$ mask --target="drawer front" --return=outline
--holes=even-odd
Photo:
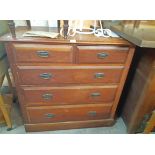
[[[73,55],[72,46],[66,45],[52,45],[34,44],[13,44],[14,50],[15,48],[14,53],[16,61],[17,62],[42,62],[59,63],[72,63],[73,61]]]
[[[78,60],[79,63],[123,63],[121,64],[125,63],[126,59],[127,59],[128,51],[129,48],[125,47],[109,46],[78,46],[79,53]]]
[[[90,120],[102,119],[107,118],[110,116],[111,106],[99,105],[93,106],[95,105],[91,105],[87,106],[55,106],[49,107],[51,106],[43,107],[27,107],[27,113],[29,120],[30,123],[45,123],[60,122],[71,121]]]
[[[67,87],[23,87],[22,90],[24,95],[24,99],[25,103],[29,106],[50,105],[54,105],[73,104],[84,104],[95,103],[93,104],[100,103],[105,103],[109,104],[114,101],[115,96],[117,88],[117,86],[69,86],[71,87],[65,86]]]
[[[59,67],[45,66],[41,67],[29,66],[18,66],[19,71],[18,69],[19,74],[20,84],[30,85],[31,84],[45,84],[52,84],[57,83],[61,84],[65,83],[69,84],[73,83],[77,84],[92,83],[117,83],[121,80],[120,79],[123,69],[123,67],[117,67],[111,68],[113,67],[108,68],[103,66],[102,67],[88,66],[90,67],[85,66],[69,67],[62,67],[64,66]]]

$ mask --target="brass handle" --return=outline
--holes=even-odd
[[[98,53],[97,56],[98,58],[103,59],[107,57],[109,55],[107,53],[101,52],[103,53]]]
[[[52,78],[52,74],[50,73],[42,73],[41,75],[40,73],[40,78],[44,79],[48,79]]]
[[[45,58],[49,57],[49,55],[48,51],[38,51],[36,52],[39,57]]]
[[[57,115],[50,113],[44,115],[46,116],[44,117],[49,118],[53,118]]]
[[[96,116],[97,112],[95,111],[89,111],[88,114],[90,116]]]
[[[53,98],[53,94],[44,94],[42,95],[43,99],[48,100],[52,99]]]
[[[96,73],[95,76],[95,78],[103,78],[105,76],[104,73]]]
[[[91,96],[93,97],[97,97],[102,95],[99,93],[92,93]]]

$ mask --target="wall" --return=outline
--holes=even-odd
[[[3,20],[0,20],[0,36],[7,32],[8,30],[8,28],[7,21]],[[5,51],[4,45],[1,43],[0,44],[0,58],[4,55]]]

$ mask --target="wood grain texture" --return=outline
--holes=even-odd
[[[25,124],[25,128],[27,132],[29,132],[43,131],[60,130],[73,129],[82,128],[98,127],[107,126],[112,126],[115,122],[115,120],[113,119],[103,119],[99,120],[95,120],[79,121],[73,121],[65,122],[49,123],[45,123],[29,124]]]
[[[61,44],[70,44],[75,45],[73,44],[80,45],[109,45],[124,46],[128,46],[132,47],[134,45],[129,42],[121,38],[111,38],[96,37],[93,35],[85,35],[77,34],[77,35],[73,37],[69,37],[66,39],[60,36],[58,38],[54,39],[45,38],[33,37],[23,37],[23,33],[24,33],[30,30],[26,27],[19,27],[17,28],[16,29],[16,38],[12,38],[10,33],[4,35],[0,37],[0,41],[5,42],[18,42],[37,43],[41,43],[56,44],[60,45]],[[57,28],[39,27],[31,27],[31,30],[34,31],[43,31],[54,32],[58,32],[59,29]],[[76,40],[76,43],[71,43],[70,40]],[[8,37],[9,36],[11,37]]]
[[[128,133],[142,132],[140,128],[145,115],[149,115],[155,108],[155,99],[154,95],[155,91],[155,70],[153,66],[154,64],[154,53],[153,49],[149,49],[145,48],[147,49],[140,49],[142,54],[138,64],[138,66],[134,75],[134,76],[130,90],[124,107],[123,114],[123,118],[128,128]],[[146,54],[146,51],[150,51],[148,52]]]
[[[26,101],[26,105],[29,106],[36,106],[55,105],[63,105],[74,104],[72,105],[81,104],[91,104],[89,103],[97,104],[95,103],[110,104],[114,101],[117,89],[117,86],[113,85],[115,86],[73,86],[45,87],[23,87],[21,88],[23,92],[22,92],[24,96],[24,100]]]
[[[36,44],[32,44],[28,43],[30,44],[13,44],[14,49],[14,53],[16,61],[17,62],[29,62],[27,63],[34,62],[41,62],[58,63],[72,63],[73,61],[73,55],[72,46],[66,45],[52,45]]]
[[[122,64],[126,62],[126,59],[128,55],[128,50],[130,50],[126,47],[109,46],[78,46],[79,53],[78,62],[81,63],[102,63],[100,64],[107,63],[118,63]]]
[[[21,85],[27,85],[29,84],[34,85],[39,85],[44,84],[44,85],[56,83],[62,83],[60,84],[66,83],[71,84],[69,83],[74,83],[78,84],[83,83],[118,83],[120,82],[120,78],[123,70],[123,68],[118,66],[118,67],[106,69],[104,66],[99,67],[97,66],[88,66],[90,67],[84,66],[77,66],[69,68],[68,66],[67,70],[65,67],[61,66],[59,68],[52,66],[45,67],[37,66],[38,67],[33,66],[29,67],[30,66],[17,66],[18,68],[19,77],[20,81],[19,81]],[[40,77],[40,76],[45,73],[52,76],[48,79],[44,79]],[[97,78],[97,75],[102,73],[103,77]]]
[[[76,39],[76,43],[70,43],[71,38],[63,39],[61,37],[56,39],[38,38],[31,38],[33,37],[25,38],[21,36],[26,30],[22,29],[17,32],[17,39],[9,38],[5,35],[0,39],[6,43],[7,52],[13,73],[13,77],[14,77],[20,104],[26,129],[28,131],[50,130],[63,129],[86,127],[91,127],[107,125],[114,123],[114,119],[115,113],[121,93],[128,71],[134,51],[133,45],[123,39],[109,38],[99,38],[87,35],[78,35],[73,38]],[[53,52],[53,48],[55,56],[48,60],[43,58],[39,59],[34,56],[34,50],[47,50]],[[101,62],[96,62],[96,54],[103,49],[109,53],[109,60]],[[85,51],[89,51],[87,56],[90,61],[81,63],[80,60]],[[53,101],[44,101],[41,97],[45,94],[44,98],[50,98],[52,92]],[[85,50],[81,54],[78,47]],[[47,55],[43,52],[43,56],[48,56]],[[96,95],[92,97],[92,92]],[[42,73],[47,73],[51,75],[44,74]]]
[[[78,105],[74,106],[70,105],[62,106],[57,106],[31,107],[27,107],[27,114],[29,119],[29,123],[47,123],[58,122],[71,121],[90,120],[95,120],[100,119],[109,118],[110,115],[111,105],[105,104],[107,105],[102,105],[98,104],[94,105],[95,104],[91,104],[87,105]]]

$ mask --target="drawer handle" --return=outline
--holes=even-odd
[[[95,76],[95,78],[102,78],[106,75],[103,73],[96,73]]]
[[[49,57],[49,55],[48,51],[38,51],[36,52],[39,57],[45,58]]]
[[[90,116],[96,116],[97,112],[95,111],[89,111],[88,114]]]
[[[44,117],[49,118],[53,118],[57,115],[50,113],[44,115],[46,116]]]
[[[108,55],[109,54],[102,52],[104,53],[98,53],[97,56],[98,58],[103,59],[107,57]]]
[[[52,78],[52,74],[48,73],[42,73],[41,75],[40,73],[40,78],[44,79],[48,79]]]
[[[44,94],[42,95],[43,99],[48,100],[52,99],[53,98],[53,94]]]
[[[99,93],[92,93],[91,96],[93,97],[97,97],[102,95]]]

